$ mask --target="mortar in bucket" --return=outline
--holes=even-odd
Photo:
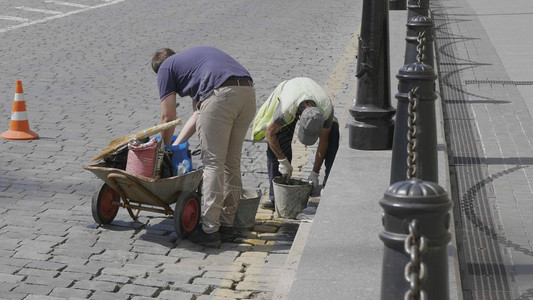
[[[312,183],[301,179],[293,178],[288,179],[281,177],[273,177],[273,185],[275,200],[275,209],[279,217],[284,218],[289,218],[294,219],[306,207],[313,188]]]
[[[261,196],[262,195],[261,190],[243,189],[239,204],[234,218],[233,227],[239,229],[249,229],[255,226],[255,219]]]

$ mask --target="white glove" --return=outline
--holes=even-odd
[[[288,178],[290,178],[292,174],[293,168],[287,158],[283,159],[280,159],[278,160],[279,164],[278,169],[280,173],[284,176],[287,175]]]
[[[312,170],[308,178],[309,182],[311,182],[315,188],[318,187],[319,181],[319,174],[313,171]]]

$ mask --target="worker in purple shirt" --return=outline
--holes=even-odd
[[[161,123],[165,123],[176,119],[176,106],[177,96],[192,98],[193,113],[186,123],[173,144],[177,145],[187,140],[197,131],[199,137],[202,156],[202,162],[204,166],[202,191],[203,195],[201,225],[191,233],[190,240],[195,243],[212,247],[218,247],[222,240],[233,238],[233,220],[240,200],[242,185],[240,166],[243,141],[256,112],[255,90],[251,76],[245,68],[229,55],[218,49],[211,47],[195,47],[177,53],[167,48],[157,50],[152,59],[152,67],[156,74],[161,104]],[[167,145],[171,142],[175,127],[173,127],[161,133],[163,141]]]

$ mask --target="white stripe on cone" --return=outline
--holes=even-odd
[[[15,93],[14,100],[15,101],[24,101],[24,97],[23,94],[17,93]]]
[[[12,112],[11,119],[11,120],[18,121],[23,121],[28,120],[27,113],[26,111],[21,111],[19,112]]]

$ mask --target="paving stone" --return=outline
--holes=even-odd
[[[169,287],[169,282],[172,280],[176,280],[173,278],[169,278],[164,280],[154,279],[149,277],[147,278],[135,278],[132,283],[136,285],[154,287],[156,287],[164,289]],[[185,283],[189,281],[189,280],[188,276],[186,280],[184,280]]]
[[[58,271],[38,270],[40,269],[26,268],[26,267],[22,269],[16,274],[21,275],[33,276],[50,277],[56,277],[59,273]]]
[[[264,283],[254,282],[248,282],[245,281],[238,283],[236,287],[236,291],[257,291],[270,292],[274,290],[275,288],[275,284]]]
[[[92,280],[80,280],[82,281],[78,281],[71,287],[75,289],[88,290],[96,290],[110,292],[116,292],[119,288],[117,284],[113,282],[109,282]]]
[[[92,280],[100,281],[118,283],[123,284],[127,283],[131,280],[129,277],[125,276],[120,276],[103,274],[101,275],[96,277]]]
[[[262,283],[273,284],[277,284],[280,278],[280,274],[276,275],[267,275],[261,274],[263,275],[259,275],[253,274],[255,275],[248,274],[250,275],[246,275],[243,281],[244,282],[251,282]]]
[[[158,295],[158,299],[167,300],[192,300],[197,299],[194,294],[190,293],[182,292],[178,291],[164,290]]]
[[[11,283],[17,283],[22,281],[25,277],[21,275],[14,275],[10,274],[0,273],[0,282]]]
[[[27,276],[27,277],[24,281],[25,283],[32,284],[37,284],[49,286],[62,287],[69,287],[74,281],[70,279],[56,278],[50,277],[46,277],[31,275],[32,276]]]
[[[103,269],[103,265],[89,264],[71,264],[67,266],[67,268],[63,271],[78,273],[85,273],[94,275],[98,273],[99,271]]]
[[[148,297],[153,297],[156,293],[158,290],[158,288],[146,286],[131,284],[127,284],[123,286],[122,286],[119,291],[120,293],[136,295]]]
[[[22,251],[17,250],[12,256],[14,258],[24,259],[45,261],[50,259],[51,255],[46,254],[42,254],[31,251],[30,250]]]
[[[3,293],[7,292],[13,289],[20,284],[17,282],[6,282],[0,281],[0,291],[2,291],[2,294],[0,294],[0,299],[4,299],[5,298],[1,298]]]
[[[86,290],[73,288],[69,288],[55,287],[50,294],[50,296],[54,296],[66,298],[75,298],[84,299],[88,298],[90,294],[92,294],[91,290]]]
[[[13,288],[12,292],[23,293],[32,294],[43,295],[47,295],[52,291],[53,287],[49,286],[32,284],[28,284],[22,283],[14,289]]]
[[[36,269],[54,271],[58,271],[65,268],[67,265],[65,264],[48,261],[35,261],[31,262],[24,267],[28,268],[32,268]]]
[[[4,291],[6,292],[2,292],[1,299],[12,300],[33,299],[31,298],[35,295],[29,295],[26,293],[15,292],[9,291]],[[32,298],[35,299],[37,298]]]
[[[248,299],[252,294],[252,292],[244,291],[236,291],[229,289],[218,288],[213,290],[210,294],[211,296],[216,297],[221,297],[237,299]]]
[[[171,290],[175,291],[179,291],[187,293],[199,294],[203,294],[207,292],[209,290],[209,286],[203,285],[185,284],[181,283],[177,283],[171,286]]]
[[[90,260],[108,261],[115,262],[117,261],[125,263],[126,261],[135,259],[137,255],[136,253],[128,252],[129,251],[113,250],[107,250],[100,254],[91,255]]]
[[[245,273],[237,272],[229,272],[213,271],[209,271],[202,275],[203,278],[209,278],[226,279],[234,281],[242,281],[245,275]]]
[[[104,268],[101,273],[107,275],[123,276],[136,277],[145,276],[147,272],[148,271],[140,269],[136,270],[119,268]]]
[[[141,253],[136,257],[135,262],[142,261],[146,261],[164,263],[174,263],[178,262],[179,258],[170,256],[160,255],[156,255],[145,253]]]
[[[82,280],[88,280],[92,278],[93,276],[92,274],[86,273],[70,272],[66,271],[62,271],[59,276],[58,278],[62,279],[77,280],[77,281]]]
[[[278,231],[278,227],[277,226],[267,225],[255,225],[254,227],[254,231],[262,233],[274,233]]]
[[[230,289],[233,285],[233,281],[231,280],[226,279],[210,278],[203,278],[199,277],[201,278],[195,278],[193,282],[193,284],[198,285],[206,285],[212,287],[217,287]]]
[[[95,291],[91,296],[89,299],[94,300],[128,300],[130,297],[130,295],[118,293],[113,293],[102,291]],[[132,298],[135,299],[135,298],[136,297]]]
[[[204,270],[211,271],[215,271],[234,272],[240,272],[244,270],[244,266],[240,262],[236,262],[232,264],[227,264],[220,265],[215,263],[213,264],[207,265]]]

